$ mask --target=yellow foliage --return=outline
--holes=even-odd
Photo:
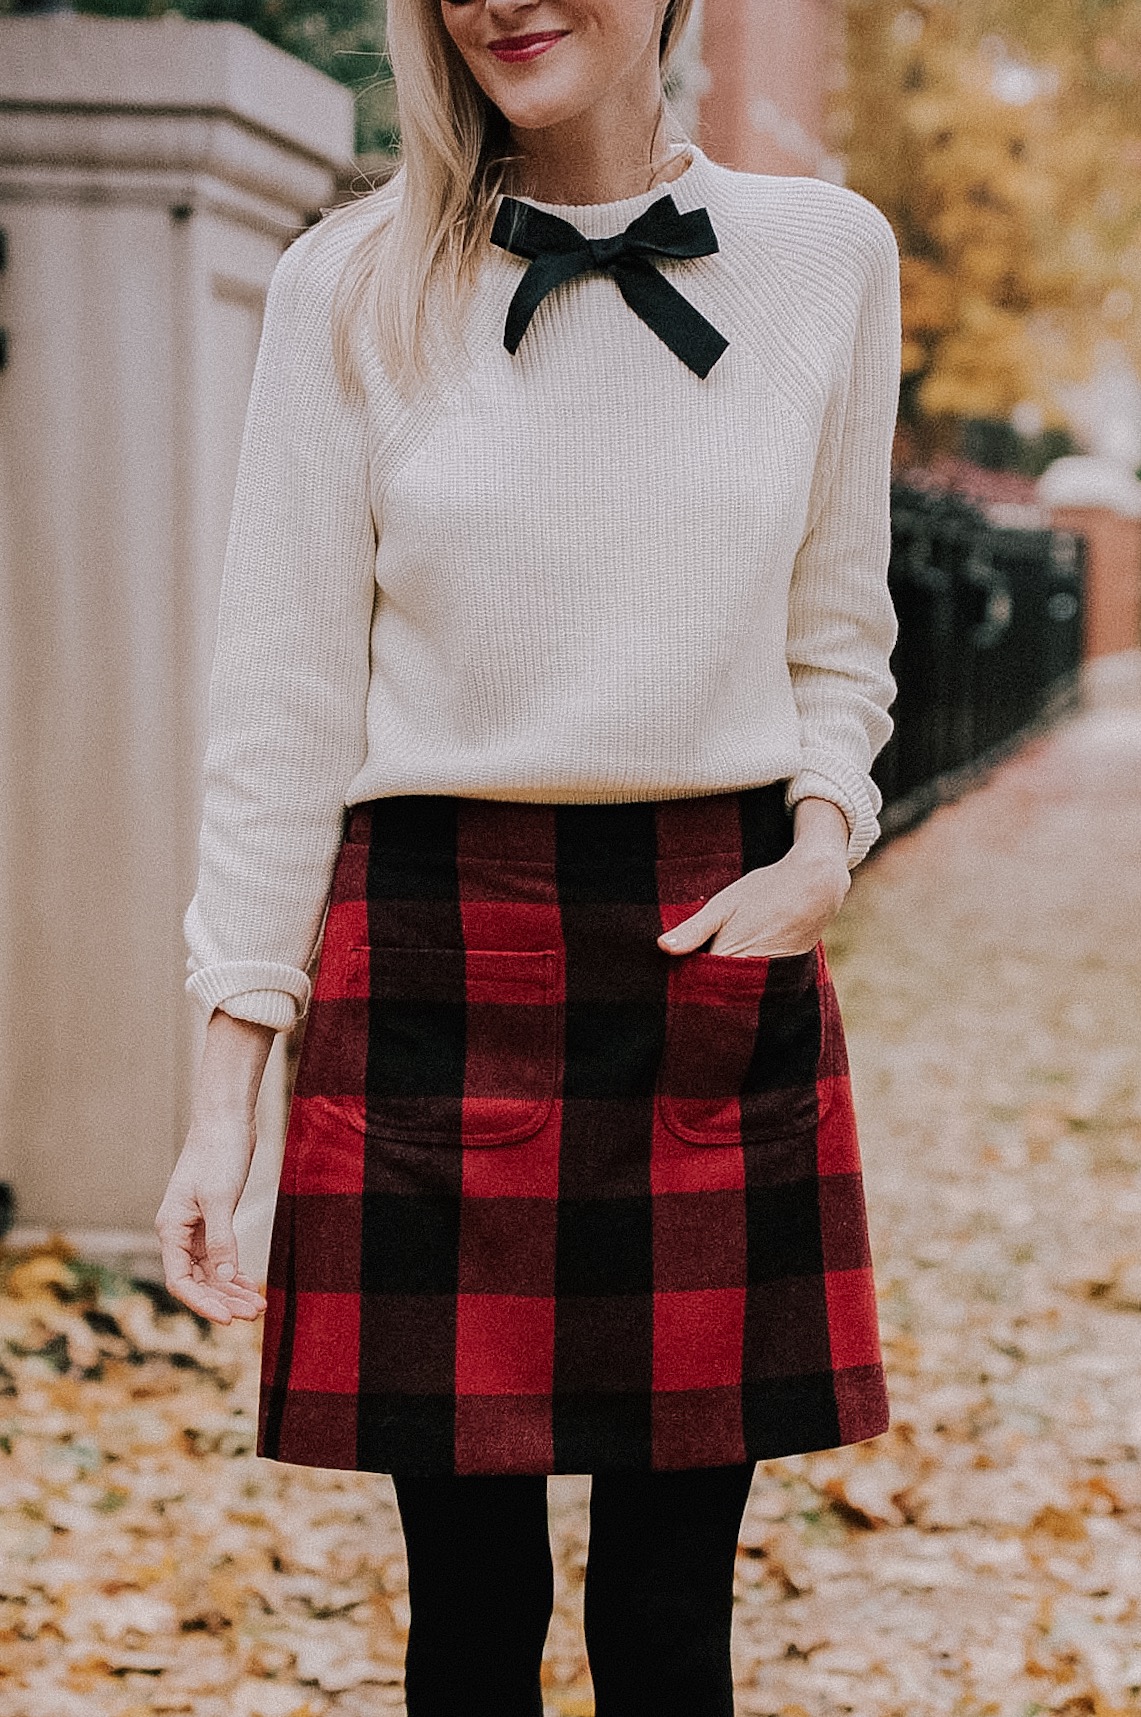
[[[906,409],[921,419],[1004,416],[1022,400],[1038,403],[1047,422],[1061,421],[1057,388],[1089,370],[1100,338],[1111,334],[1141,359],[1141,0],[1105,0],[1099,8],[1071,0],[848,0],[849,79],[835,131],[847,150],[850,182],[887,212],[901,241]]]
[[[906,254],[901,259],[901,280],[903,297],[908,307],[909,329],[913,335],[917,332],[944,332],[955,324],[956,298],[952,283],[945,272],[926,259]],[[917,350],[924,350],[916,341]]]
[[[901,358],[901,370],[904,378],[923,371],[927,361],[926,348],[914,337],[904,337]]]
[[[66,1294],[71,1291],[72,1277],[64,1258],[53,1251],[30,1255],[16,1263],[7,1271],[4,1286],[5,1292],[16,1301],[32,1301],[49,1296],[56,1287]]]

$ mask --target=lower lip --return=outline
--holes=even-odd
[[[537,58],[564,38],[557,36],[536,41],[525,46],[510,48],[503,46],[489,49],[498,60],[507,63],[520,63],[530,61]]]

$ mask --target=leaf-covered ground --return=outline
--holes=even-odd
[[[1141,1708],[1141,698],[1081,714],[862,869],[831,943],[856,1080],[895,1421],[891,1433],[863,1447],[759,1468],[743,1535],[735,1648],[740,1713],[789,1717],[1027,1717],[1046,1712],[1109,1717]],[[211,1332],[141,1287],[58,1252],[5,1259],[0,1312],[0,1717],[317,1717],[399,1711],[405,1580],[399,1535],[387,1480],[279,1467],[251,1457],[257,1336],[245,1326]],[[585,1548],[584,1479],[551,1484],[561,1592],[546,1665],[550,1713],[587,1717],[591,1708],[577,1615]]]

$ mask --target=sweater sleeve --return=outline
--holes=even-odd
[[[807,530],[795,562],[790,593],[787,656],[800,726],[801,760],[785,794],[789,807],[805,797],[826,798],[841,807],[849,826],[848,865],[854,869],[877,838],[881,796],[868,771],[893,728],[888,711],[896,688],[888,664],[896,633],[896,621],[886,582],[891,542],[890,505],[891,452],[899,397],[901,332],[898,246],[888,221],[872,204],[864,205],[872,217],[863,227],[863,283],[849,367],[830,404],[810,495]]]
[[[344,794],[365,759],[370,626],[375,585],[376,536],[371,508],[364,407],[344,392],[334,369],[330,316],[336,263],[319,229],[303,236],[281,257],[271,281],[247,413],[223,572],[210,697],[196,891],[186,914],[188,990],[209,1014],[214,1008],[279,1030],[289,1027],[308,1007],[310,984],[306,971],[319,933],[343,827]]]

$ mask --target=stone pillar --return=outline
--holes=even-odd
[[[1052,527],[1082,535],[1087,541],[1087,555],[1084,652],[1086,659],[1141,649],[1141,518],[1125,517],[1102,507],[1058,507],[1051,512]]]
[[[1066,456],[1053,462],[1038,481],[1037,494],[1056,528],[1082,535],[1087,543],[1084,655],[1088,659],[1141,649],[1141,484],[1127,459],[1100,454]]]
[[[0,374],[0,764],[6,838],[0,862],[0,1177],[14,1182],[22,1225],[147,1232],[186,1127],[188,1080],[202,1027],[183,989],[182,915],[193,888],[206,696],[218,589],[239,441],[269,275],[284,244],[330,200],[352,154],[350,92],[237,25],[165,19],[123,21],[67,14],[0,18],[0,218],[8,260],[0,279],[0,326],[7,330],[7,366]],[[267,1083],[267,1152],[280,1124],[280,1069]]]
[[[842,12],[837,0],[703,0],[702,57],[708,78],[701,106],[700,141],[708,154],[727,165],[750,171],[842,178],[843,164],[825,145],[825,116],[829,84],[842,51]]]

